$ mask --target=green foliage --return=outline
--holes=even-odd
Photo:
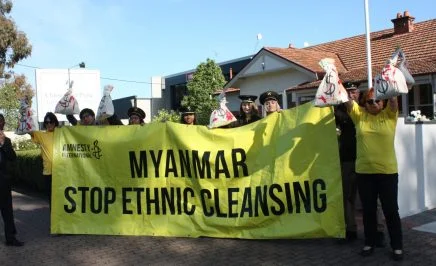
[[[157,115],[155,115],[152,119],[151,123],[162,122],[168,122],[166,121],[175,122],[179,122],[180,120],[180,115],[176,112],[173,110],[171,110],[169,111],[165,109],[162,109],[158,111]]]
[[[18,30],[13,20],[9,15],[12,9],[12,2],[8,0],[0,0],[0,78],[5,77],[5,67],[9,68],[13,68],[15,64],[31,55],[32,47],[29,42],[24,32]]]
[[[30,84],[27,83],[25,76],[21,75],[17,75],[5,80],[4,86],[0,86],[0,111],[4,114],[6,123],[5,130],[12,131],[16,129],[18,124],[20,102],[18,101],[24,97],[28,99],[32,98],[34,94]],[[31,99],[28,103],[31,104]]]
[[[218,107],[218,100],[213,96],[216,91],[222,89],[226,82],[221,69],[215,62],[214,60],[208,58],[206,62],[202,62],[197,68],[193,76],[193,79],[189,81],[187,85],[188,93],[184,97],[181,103],[183,107],[190,106],[196,109],[197,123],[201,125],[208,125],[211,112]]]
[[[15,88],[10,84],[6,84],[2,87],[0,87],[0,108],[5,118],[5,131],[12,131],[16,129],[18,124],[19,110],[19,102],[16,95]]]
[[[15,151],[32,150],[38,150],[39,148],[40,147],[36,144],[30,139],[16,139],[12,144]]]
[[[17,151],[17,160],[9,166],[9,172],[12,177],[13,182],[23,184],[27,186],[35,189],[39,191],[43,191],[44,187],[44,181],[42,173],[42,160],[39,149],[35,149],[37,150]]]

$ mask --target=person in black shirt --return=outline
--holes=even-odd
[[[22,246],[25,244],[18,240],[15,236],[17,232],[15,225],[13,212],[12,201],[11,183],[6,172],[6,169],[8,162],[16,160],[16,154],[12,147],[11,140],[5,136],[3,130],[5,122],[4,116],[0,113],[0,209],[2,216],[4,224],[4,229],[6,241],[6,245],[11,246]]]
[[[346,241],[352,241],[357,239],[357,227],[355,217],[355,204],[357,192],[357,186],[355,169],[356,153],[356,132],[354,124],[351,119],[344,104],[342,104],[335,107],[335,116],[339,142],[339,151],[341,166],[343,191],[344,213],[346,228]],[[358,84],[347,82],[343,84],[347,91],[349,98],[359,102],[360,93],[358,89]]]
[[[261,118],[256,104],[255,101],[257,98],[257,96],[251,95],[240,95],[239,97],[241,100],[239,117],[237,122],[238,126],[241,126],[246,125],[259,120]]]

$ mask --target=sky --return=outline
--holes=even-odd
[[[309,0],[305,1],[273,0],[264,1],[256,0],[123,0],[13,0],[13,9],[10,15],[14,20],[18,29],[25,32],[33,47],[32,55],[18,64],[13,70],[15,74],[25,74],[30,84],[35,85],[35,68],[54,68],[67,69],[85,61],[86,68],[100,71],[102,88],[108,84],[113,85],[112,98],[116,99],[135,95],[146,98],[151,97],[151,76],[166,76],[194,69],[208,58],[212,59],[219,63],[255,54],[263,47],[287,47],[291,44],[297,48],[345,38],[365,33],[365,23],[364,0],[337,0],[333,1]],[[395,18],[397,13],[407,10],[415,17],[415,23],[436,18],[434,0],[368,0],[370,25],[370,31],[377,31],[394,27],[390,19]]]

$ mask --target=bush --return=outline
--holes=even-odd
[[[16,151],[17,156],[17,160],[13,163],[9,169],[9,172],[12,177],[15,184],[22,184],[38,191],[44,191],[44,181],[42,173],[42,159],[39,149],[34,149],[32,150],[20,150]]]
[[[36,144],[30,139],[16,139],[12,144],[15,151],[28,150],[32,150],[39,149],[39,146]]]
[[[157,115],[154,116],[151,122],[153,123],[158,122],[168,122],[166,121],[175,122],[179,122],[180,120],[180,115],[173,110],[167,111],[169,110],[163,109],[162,109],[158,111]]]

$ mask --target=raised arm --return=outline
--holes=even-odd
[[[397,97],[393,97],[389,99],[388,100],[388,105],[391,111],[393,112],[397,112],[398,110],[398,101]]]
[[[66,115],[67,120],[74,126],[76,126],[78,123],[77,119],[73,116],[75,115]]]

